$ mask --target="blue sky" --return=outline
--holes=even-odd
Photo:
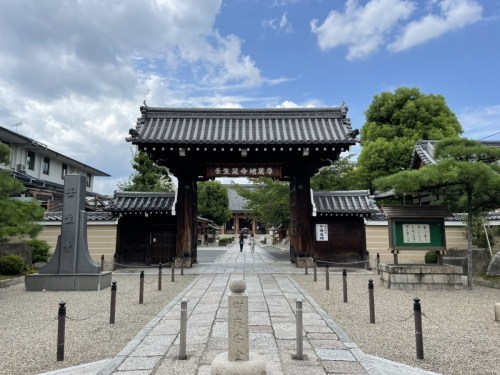
[[[422,1],[402,0],[340,1],[312,0],[80,0],[3,0],[0,23],[0,125],[6,127],[22,121],[16,131],[46,144],[53,149],[109,173],[113,177],[97,179],[95,191],[111,195],[117,182],[125,180],[131,173],[131,145],[124,140],[139,114],[139,107],[145,99],[149,106],[184,107],[286,107],[347,105],[354,129],[364,125],[364,113],[375,95],[404,86],[418,88],[425,94],[442,94],[461,122],[466,138],[500,140],[500,0],[436,0]],[[359,154],[358,147],[351,150]]]

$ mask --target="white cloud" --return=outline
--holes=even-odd
[[[466,107],[460,110],[457,114],[457,116],[464,130],[463,136],[470,139],[479,140],[483,139],[488,140],[500,140],[500,104],[496,105],[481,107]]]
[[[358,6],[357,0],[347,0],[345,7],[345,13],[331,11],[321,25],[317,19],[311,20],[311,31],[316,34],[318,43],[321,50],[329,50],[341,46],[347,46],[348,50],[347,59],[351,60],[365,57],[376,51],[385,44],[387,36],[401,21],[409,17],[414,10],[415,6],[412,2],[403,0],[374,0],[370,1],[364,6]]]
[[[280,18],[274,18],[263,20],[261,24],[264,29],[270,29],[279,32],[283,32],[289,34],[289,33],[293,33],[293,27],[291,22],[289,21],[287,12],[284,12],[281,16]]]
[[[256,87],[266,82],[254,60],[242,51],[243,41],[235,35],[223,35],[213,28],[221,9],[222,0],[130,0],[124,2],[112,0],[53,0],[49,2],[34,0],[5,1],[0,15],[0,124],[7,126],[21,121],[20,133],[45,143],[54,150],[113,175],[107,182],[96,181],[96,192],[112,193],[111,184],[130,175],[131,145],[125,142],[129,127],[134,127],[143,99],[152,106],[205,107],[238,107],[249,98],[225,94],[236,87]],[[101,186],[107,191],[98,191]]]
[[[285,100],[280,104],[276,105],[276,108],[304,108],[304,107],[308,108],[312,108],[319,107],[318,103],[315,101],[309,101],[305,103],[299,104],[296,103],[292,101]]]
[[[475,1],[465,0],[445,0],[438,3],[440,14],[429,14],[421,18],[406,25],[402,33],[391,43],[387,47],[389,50],[397,52],[406,50],[436,38],[450,31],[462,28],[481,20],[482,10],[482,6]]]
[[[406,0],[369,0],[365,6],[359,6],[357,0],[347,0],[344,12],[331,11],[321,25],[317,19],[311,21],[311,31],[316,35],[319,48],[324,51],[343,46],[348,48],[347,60],[352,60],[366,57],[384,47],[393,52],[403,51],[431,40],[451,31],[459,29],[479,21],[482,16],[482,7],[479,2],[472,0],[429,0],[427,6],[423,7],[417,2]],[[416,11],[418,4],[427,14],[420,18],[407,21]]]

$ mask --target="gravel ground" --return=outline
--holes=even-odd
[[[139,305],[139,273],[129,274],[113,273],[113,281],[117,282],[116,320],[114,325],[109,325],[110,303],[110,287],[100,291],[86,292],[24,292],[24,283],[0,289],[0,374],[10,375],[23,374],[37,374],[63,368],[114,357],[165,305],[185,288],[196,277],[188,275],[177,275],[174,284],[170,280],[170,270],[164,272],[162,283],[162,291],[158,291],[157,273],[145,275],[144,296],[144,303]],[[56,362],[57,346],[57,316],[60,300],[65,301],[67,314],[66,325],[65,358],[63,362]]]
[[[443,374],[474,374],[483,375],[500,374],[500,322],[495,321],[494,304],[500,302],[500,290],[478,286],[471,290],[437,291],[411,291],[389,290],[378,285],[378,275],[358,274],[348,274],[348,303],[343,303],[342,275],[330,275],[330,291],[326,290],[324,275],[318,275],[318,282],[313,282],[313,275],[293,275],[294,279],[306,290],[365,353]],[[422,321],[424,360],[416,359],[415,329],[413,313],[414,297],[420,298],[423,316]],[[374,279],[375,324],[369,324],[368,279]]]

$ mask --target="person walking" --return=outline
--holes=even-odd
[[[253,232],[250,237],[249,241],[251,248],[251,252],[254,253],[255,245],[256,245],[256,241]]]
[[[239,236],[239,238],[240,252],[244,251],[243,250],[244,240],[244,236],[242,231]]]

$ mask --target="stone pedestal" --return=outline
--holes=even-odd
[[[230,283],[230,292],[228,298],[228,352],[219,354],[212,362],[212,375],[266,375],[266,368],[264,360],[257,354],[249,351],[248,307],[248,294],[245,292],[247,283],[243,280],[235,280]]]
[[[27,291],[41,291],[45,290],[52,291],[97,291],[111,286],[112,272],[103,272],[99,274],[35,274],[25,276],[25,286]]]
[[[296,260],[296,267],[299,268],[305,268],[306,262],[309,269],[313,267],[314,259],[311,257],[297,257]]]
[[[447,265],[411,264],[380,264],[379,268],[380,272],[381,282],[384,287],[391,289],[418,290],[449,289],[464,289],[464,283],[462,277],[462,267]]]
[[[175,258],[175,268],[183,268],[181,267],[187,268],[191,268],[192,266],[192,258],[188,257],[183,257],[185,258]]]

